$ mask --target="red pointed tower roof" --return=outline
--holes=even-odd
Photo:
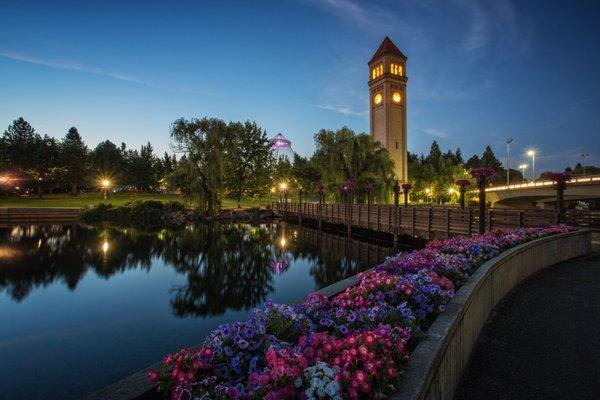
[[[385,55],[395,55],[406,59],[406,57],[391,40],[386,36],[381,44],[369,62],[369,64]]]

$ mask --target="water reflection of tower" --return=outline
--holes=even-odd
[[[289,161],[292,161],[294,152],[292,148],[291,141],[284,137],[282,133],[278,133],[274,138],[270,140],[270,144],[272,149],[275,160],[280,160],[281,157],[285,158]]]
[[[282,230],[276,235],[274,249],[274,255],[272,265],[273,269],[277,275],[281,275],[291,266],[291,261],[288,252],[288,247],[290,243],[290,239],[287,233],[286,224],[282,223],[280,226]]]

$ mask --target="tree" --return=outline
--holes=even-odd
[[[363,187],[369,184],[373,185],[374,193],[381,199],[388,198],[394,177],[393,164],[388,152],[381,144],[365,133],[357,134],[346,126],[336,131],[322,130],[315,135],[316,150],[312,159],[314,166],[321,171],[322,179],[328,188],[336,190],[346,180],[351,180],[357,183],[359,188]],[[357,198],[360,201],[364,194],[359,189]]]
[[[499,172],[502,170],[502,162],[497,159],[490,146],[488,145],[485,149],[482,155],[479,167],[491,168]]]
[[[35,156],[38,151],[38,147],[42,139],[32,126],[21,117],[14,121],[5,131],[1,140],[3,149],[2,156],[4,165],[10,168],[16,168],[23,172],[33,169],[38,161]]]
[[[109,140],[105,140],[97,145],[90,155],[91,168],[100,176],[105,177],[114,177],[122,174],[125,167],[124,156],[121,150],[114,143]]]
[[[71,186],[71,192],[74,196],[78,194],[78,187],[84,184],[87,173],[87,162],[88,150],[81,137],[78,131],[75,127],[71,127],[61,142],[61,165],[64,169],[66,182]]]
[[[321,173],[313,164],[309,159],[294,153],[294,159],[291,171],[292,178],[298,187],[306,192],[314,191],[317,185],[321,180]]]
[[[468,159],[466,163],[467,170],[468,169],[473,169],[479,167],[481,162],[481,161],[479,157],[480,156],[474,155]]]
[[[2,168],[9,169],[13,175],[19,175],[28,180],[21,185],[24,186],[37,187],[38,194],[41,198],[42,192],[43,185],[51,185],[52,181],[56,180],[59,174],[59,170],[57,165],[59,150],[56,140],[46,135],[42,138],[29,123],[22,118],[18,118],[8,127],[0,141],[0,153],[2,157]]]
[[[266,133],[254,122],[246,121],[245,123],[235,122],[229,123],[227,127],[224,178],[226,192],[237,200],[238,209],[241,207],[241,200],[243,196],[258,197],[265,195],[268,189],[273,161],[272,153]]]
[[[179,161],[173,181],[178,183],[179,188],[186,197],[197,204],[201,212],[211,215],[217,214],[221,204],[220,200],[223,192],[224,156],[227,131],[227,126],[225,122],[219,119],[209,118],[186,120],[182,118],[175,121],[171,127],[170,134],[175,143],[177,150],[185,154],[186,158]]]

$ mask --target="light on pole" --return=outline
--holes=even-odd
[[[506,176],[507,180],[507,186],[509,186],[510,182],[510,164],[509,166],[510,160],[510,145],[513,141],[513,138],[508,138],[506,141],[507,150],[506,155],[506,166],[507,172]]]
[[[589,155],[588,153],[583,153],[581,154],[582,164],[583,172],[583,176],[584,178],[586,174],[585,169],[585,159],[590,156]]]
[[[529,150],[526,154],[532,157],[532,182],[535,182],[535,154],[536,154],[534,150]]]
[[[529,166],[526,164],[520,164],[519,167],[519,169],[521,169],[522,174],[522,178],[523,184],[525,181],[525,169]]]
[[[101,184],[104,194],[104,199],[107,199],[108,195],[108,192],[110,188],[111,184],[110,180],[105,178],[106,179],[102,179]]]

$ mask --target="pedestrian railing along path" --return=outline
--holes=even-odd
[[[453,207],[431,206],[408,206],[353,204],[288,203],[274,203],[272,207],[285,216],[297,218],[300,222],[304,219],[310,219],[319,222],[323,222],[373,230],[397,235],[404,234],[426,238],[448,237],[452,235],[472,235],[478,232],[479,217],[476,209],[462,209]],[[486,229],[501,228],[512,229],[522,227],[546,226],[557,222],[557,213],[553,210],[535,209],[521,210],[499,209],[487,209],[486,214]]]

